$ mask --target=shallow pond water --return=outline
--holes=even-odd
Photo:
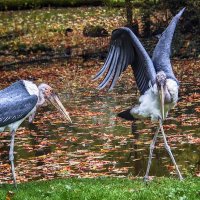
[[[17,132],[15,144],[15,160],[17,180],[22,182],[25,181],[47,179],[62,177],[85,177],[108,176],[120,176],[143,177],[146,170],[150,144],[157,125],[148,120],[129,122],[120,119],[116,117],[117,113],[137,103],[138,93],[135,86],[129,86],[133,83],[127,85],[127,79],[132,76],[130,72],[127,76],[123,77],[117,84],[115,88],[112,92],[100,91],[96,90],[97,83],[92,84],[79,84],[73,79],[63,78],[60,84],[64,85],[61,90],[59,89],[59,95],[66,108],[70,114],[74,124],[69,124],[62,121],[59,114],[52,106],[45,106],[39,109],[34,123],[29,125],[26,120]],[[199,114],[200,93],[199,84],[197,81],[199,76],[195,75],[196,79],[185,81],[184,77],[181,85],[180,94],[180,100],[176,108],[170,112],[169,117],[166,121],[164,126],[168,141],[180,170],[184,176],[191,175],[198,175],[200,170],[200,153],[199,138],[200,126]],[[150,172],[150,176],[176,176],[173,164],[164,148],[162,136],[160,135],[154,151],[154,156]],[[10,171],[10,166],[8,160],[8,154],[10,138],[9,132],[0,133],[0,183],[12,182]],[[80,76],[79,79],[81,83],[81,76],[85,75],[90,82],[91,74],[98,70],[99,66],[94,68],[91,73],[91,67],[85,68],[76,68],[76,72],[72,71],[68,71],[67,78],[75,74]],[[49,80],[53,88],[60,88],[53,79]]]

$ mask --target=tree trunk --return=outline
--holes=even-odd
[[[132,26],[133,24],[133,20],[132,5],[131,0],[125,0],[126,13],[127,19],[127,24],[128,26]]]
[[[150,14],[148,10],[144,10],[143,12],[142,21],[143,26],[142,29],[142,35],[141,33],[142,37],[149,37],[151,35],[150,24],[151,26],[150,19]]]

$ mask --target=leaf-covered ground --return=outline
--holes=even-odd
[[[95,38],[91,38],[83,37],[83,28],[87,25],[100,25],[110,32],[114,29],[124,24],[124,9],[112,9],[97,7],[98,8],[80,7],[82,8],[52,9],[36,10],[9,12],[0,12],[0,54],[0,63],[11,62],[26,59],[27,55],[23,55],[28,53],[30,58],[41,55],[47,51],[51,50],[54,52],[63,52],[67,46],[80,47],[76,51],[77,54],[85,49],[90,49],[99,48],[103,45],[107,44],[107,40],[105,39],[100,40]],[[66,34],[67,27],[73,29],[73,33]]]
[[[74,49],[73,54],[79,54],[89,50],[92,51],[107,47],[109,39],[108,37],[102,38],[88,38],[83,36],[83,30],[86,25],[99,25],[105,28],[110,34],[113,29],[126,25],[125,14],[125,10],[121,8],[93,7],[82,7],[80,8],[52,9],[17,11],[0,12],[0,65],[7,63],[32,59],[46,55],[64,54],[67,47],[71,47]],[[196,40],[198,36],[191,38],[191,35],[183,36],[179,35],[174,42],[176,48],[175,55],[182,56],[180,57],[188,56],[199,57],[198,45],[199,46]],[[151,14],[151,26],[152,32],[158,29],[160,25],[167,26],[168,21],[173,17],[168,14],[157,11]],[[142,13],[135,9],[134,12],[134,18],[138,21],[140,34],[144,28],[144,23],[141,18]],[[151,51],[150,47],[157,41],[156,37],[152,37],[147,40],[145,38],[146,47],[150,53]],[[73,29],[73,33],[66,33],[67,28]]]
[[[85,61],[81,57],[75,58],[71,59],[38,65],[20,65],[9,71],[1,68],[0,75],[0,85],[1,89],[20,79],[30,79],[38,83],[45,82],[52,86],[59,94],[73,121],[72,125],[63,122],[56,110],[49,105],[39,109],[34,124],[30,125],[25,121],[17,132],[15,147],[16,172],[18,183],[38,179],[50,179],[58,177],[85,177],[108,176],[122,176],[139,177],[144,176],[150,144],[156,125],[147,120],[143,122],[139,121],[132,124],[117,118],[116,113],[137,103],[138,92],[130,69],[126,71],[114,90],[109,93],[96,90],[98,83],[90,80],[103,64],[102,60],[93,59]],[[44,55],[42,50],[38,52],[30,51],[28,56],[19,52],[19,48],[32,48],[38,44],[43,44],[47,47],[51,47],[56,52],[62,51],[68,44],[79,47],[75,51],[100,48],[107,45],[109,38],[99,39],[84,38],[81,31],[86,23],[103,25],[109,32],[113,29],[124,24],[124,14],[122,9],[88,8],[77,8],[73,10],[64,9],[5,12],[0,12],[0,35],[5,36],[0,43],[7,46],[1,50],[0,63],[6,63]],[[173,64],[176,75],[180,82],[180,99],[176,108],[170,112],[169,118],[165,123],[165,128],[169,143],[184,176],[191,174],[199,177],[199,162],[200,102],[200,60],[190,60],[173,60]],[[152,176],[174,176],[175,172],[171,162],[163,146],[162,138],[160,138],[155,151],[151,172]],[[0,183],[12,183],[8,159],[10,136],[8,132],[0,133]],[[64,31],[69,27],[74,29],[73,35],[67,38]],[[18,33],[17,37],[7,37],[10,33]]]
[[[143,176],[145,172],[150,142],[152,138],[152,131],[155,131],[156,125],[147,120],[143,122],[138,121],[133,124],[116,118],[116,113],[136,103],[138,94],[132,76],[131,70],[127,71],[117,85],[116,89],[109,93],[105,91],[99,91],[95,89],[98,83],[91,81],[91,77],[96,73],[102,64],[101,61],[95,60],[84,62],[81,60],[72,60],[68,62],[53,63],[47,66],[27,66],[16,71],[2,71],[0,79],[1,87],[2,88],[19,79],[26,79],[33,78],[36,83],[47,82],[58,92],[61,99],[69,112],[74,123],[70,125],[63,121],[55,109],[48,105],[38,110],[38,114],[33,125],[29,125],[26,121],[17,132],[15,146],[15,151],[17,180],[20,182],[36,179],[51,179],[57,177],[85,177],[108,176]],[[199,61],[192,60],[188,61],[173,61],[178,79],[181,81],[180,100],[176,108],[170,113],[169,118],[166,122],[165,128],[169,143],[184,176],[188,174],[199,176],[199,129],[200,125],[199,116],[200,116],[199,107],[200,96],[199,91]],[[169,176],[175,174],[174,168],[164,149],[162,138],[160,138],[155,153],[155,158],[152,166],[151,175],[161,176],[165,175]],[[8,159],[8,153],[10,137],[8,132],[0,133],[0,168],[1,166],[0,177],[1,183],[12,183]]]

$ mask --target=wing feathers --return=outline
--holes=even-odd
[[[120,57],[118,59],[118,63],[115,70],[114,76],[111,82],[109,89],[109,91],[112,90],[117,80],[120,75],[121,72],[123,68],[123,61],[124,53],[123,49],[121,49],[119,48],[120,53]]]
[[[10,124],[22,119],[23,118],[34,108],[37,102],[38,98],[36,95],[30,95],[25,98],[13,100],[14,101],[7,101],[7,103],[3,102],[5,103],[0,104],[0,127],[2,127]]]
[[[178,82],[176,79],[172,70],[171,63],[170,63],[171,45],[172,41],[174,32],[177,24],[179,20],[185,9],[184,7],[176,16],[175,15],[166,29],[162,34],[153,52],[152,60],[154,64],[157,73],[159,71],[164,71],[166,74],[168,78],[172,78],[176,80]]]
[[[103,89],[105,87],[112,77],[114,73],[115,69],[115,65],[117,61],[119,53],[119,49],[116,48],[114,54],[112,58],[112,61],[109,68],[107,72],[107,74],[103,81],[99,86],[99,89]]]
[[[95,80],[101,77],[104,73],[110,64],[111,61],[113,56],[113,53],[115,50],[113,46],[111,46],[108,56],[104,65],[102,68],[96,75],[93,79],[94,80]]]
[[[99,78],[107,71],[103,81],[100,84],[98,88],[101,89],[105,87],[110,81],[109,88],[109,92],[115,86],[116,82],[120,76],[123,71],[125,71],[128,65],[131,65],[135,76],[136,82],[141,93],[143,94],[149,86],[149,81],[154,82],[156,74],[153,64],[150,58],[140,42],[134,34],[129,28],[123,27],[113,31],[111,39],[111,43],[109,52],[106,60],[104,65],[94,78],[95,80]]]

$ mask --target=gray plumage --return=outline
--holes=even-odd
[[[115,85],[117,80],[128,65],[131,65],[135,77],[136,83],[141,94],[137,105],[129,109],[118,114],[118,116],[128,120],[133,120],[143,118],[151,118],[152,121],[159,121],[159,125],[152,142],[150,146],[150,151],[148,165],[144,179],[149,181],[149,173],[153,152],[153,151],[158,134],[161,131],[164,141],[164,145],[172,160],[180,180],[184,179],[183,178],[176,163],[170,148],[167,142],[162,123],[166,118],[170,109],[174,107],[178,100],[178,96],[179,84],[173,72],[170,60],[170,51],[173,35],[178,21],[185,9],[184,7],[173,19],[161,36],[153,52],[152,60],[138,39],[132,31],[128,28],[124,27],[114,30],[112,34],[110,48],[107,58],[104,65],[94,78],[95,79],[99,79],[105,72],[106,75],[100,84],[99,89],[103,88],[110,83],[109,90],[111,90]]]
[[[157,72],[162,71],[166,72],[167,78],[171,78],[178,82],[173,73],[170,61],[170,49],[173,36],[176,25],[183,12],[185,8],[184,8],[173,18],[171,22],[167,28],[163,33],[153,53],[153,57],[151,59],[139,40],[132,31],[128,27],[124,27],[114,30],[112,34],[110,47],[108,55],[104,65],[94,78],[95,80],[99,78],[107,71],[106,75],[103,80],[100,84],[98,88],[103,89],[110,82],[109,90],[113,89],[116,83],[122,72],[126,69],[128,65],[131,65],[133,70],[136,82],[141,94],[144,94],[155,82]]]
[[[172,68],[170,60],[171,50],[171,45],[173,37],[174,32],[177,24],[181,16],[185,9],[184,7],[172,20],[166,29],[162,34],[153,52],[152,60],[155,68],[157,72],[159,71],[163,71],[166,73],[167,77],[173,79],[178,83],[177,79],[176,79],[174,74]]]
[[[24,118],[35,106],[39,98],[35,95],[31,95],[28,93],[22,80],[16,82],[10,86],[0,91],[0,127],[3,127],[19,120]]]
[[[22,122],[29,116],[29,122],[33,122],[37,107],[43,105],[45,102],[47,100],[52,103],[69,122],[72,122],[70,118],[68,113],[60,101],[58,97],[50,86],[44,83],[40,84],[39,87],[30,81],[25,80],[21,80],[14,83],[10,86],[0,91],[0,132],[4,131],[7,127],[10,131],[11,135],[11,141],[10,145],[9,158],[11,164],[11,168],[14,184],[16,188],[17,186],[14,162],[14,145],[15,135],[16,131]]]
[[[96,76],[95,79],[99,78],[104,74],[106,70],[108,70],[106,75],[99,87],[100,89],[104,88],[111,80],[110,90],[114,87],[117,80],[121,74],[126,69],[129,64],[134,67],[134,73],[138,87],[142,94],[148,89],[149,81],[155,80],[156,73],[151,60],[149,56],[140,42],[133,32],[129,28],[123,27],[113,31],[111,39],[111,43],[109,53],[104,65],[100,71]]]

